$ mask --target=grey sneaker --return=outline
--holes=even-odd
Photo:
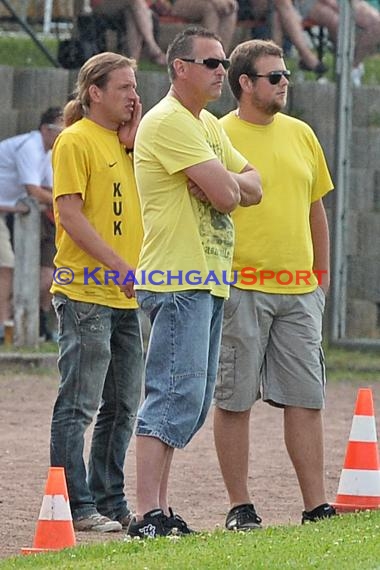
[[[123,529],[125,530],[128,529],[130,523],[132,518],[132,513],[130,512],[122,516],[117,518],[117,521],[121,524]]]
[[[113,521],[107,517],[102,515],[98,513],[95,513],[90,516],[75,520],[73,522],[74,529],[77,531],[91,531],[104,533],[109,532],[117,532],[122,530],[122,524],[117,521]]]

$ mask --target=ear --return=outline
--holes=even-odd
[[[173,66],[177,77],[182,77],[186,72],[186,62],[185,62],[178,58],[175,58],[173,62]]]
[[[39,129],[43,137],[45,137],[48,132],[48,128],[46,124],[42,124]]]
[[[99,102],[101,98],[101,93],[102,93],[101,89],[94,84],[91,84],[88,91],[91,101],[95,102]]]
[[[239,83],[241,88],[243,92],[252,92],[253,86],[253,82],[246,74],[242,74],[239,78]]]

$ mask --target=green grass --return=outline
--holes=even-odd
[[[6,65],[14,67],[50,67],[53,65],[46,56],[27,35],[19,34],[11,34],[0,30],[0,65]],[[380,53],[365,60],[365,74],[363,83],[369,85],[380,85]],[[50,52],[55,59],[57,55],[58,42],[57,38],[51,37],[41,39],[42,35],[38,35],[39,39]],[[328,65],[329,69],[325,77],[331,81],[334,81],[334,63],[332,53],[327,53],[324,58],[325,63]],[[143,60],[139,62],[139,69],[146,71],[158,71],[167,72],[162,67],[148,61]],[[299,73],[297,60],[291,58],[287,58],[287,64],[294,74]],[[315,75],[311,72],[303,72],[303,77],[307,80],[315,80]]]
[[[0,31],[0,65],[7,65],[13,67],[52,67],[52,64],[45,54],[38,48],[31,38],[18,35],[13,37]],[[39,36],[40,41],[53,56],[56,59],[57,47],[57,40],[54,38],[48,38],[41,40]]]
[[[375,350],[352,350],[325,346],[324,351],[325,351],[327,372],[329,382],[333,381],[372,382],[380,381],[380,352]],[[43,342],[37,349],[23,348],[16,348],[13,346],[0,345],[0,356],[7,353],[18,354],[22,358],[29,354],[34,355],[40,354],[45,355],[56,354],[58,350],[56,342]]]
[[[57,553],[13,558],[0,562],[0,570],[23,569],[37,569],[92,570],[118,568],[130,568],[134,570],[278,570],[292,569],[355,570],[374,570],[380,568],[380,510],[344,516],[310,525],[269,527],[265,530],[248,533],[232,533],[225,531],[217,531],[179,539],[162,538],[154,540],[123,542],[110,542],[93,546],[83,546]]]
[[[0,31],[0,65],[5,65],[13,67],[52,67],[52,63],[48,58],[38,47],[30,37],[21,35],[10,35]],[[51,54],[53,58],[57,59],[58,40],[55,38],[47,38],[41,39],[41,35],[38,35],[38,38]],[[165,71],[162,67],[148,61],[141,61],[139,64],[139,69],[149,71]]]
[[[21,355],[30,354],[45,354],[56,353],[58,352],[57,343],[52,341],[46,342],[41,343],[38,347],[34,348],[26,347],[21,347],[17,348],[13,345],[0,345],[0,353],[12,353],[12,354],[16,353]]]
[[[327,347],[325,349],[327,376],[329,382],[334,381],[371,382],[380,381],[380,354],[379,350],[351,350],[343,348]]]

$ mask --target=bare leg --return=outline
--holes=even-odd
[[[243,412],[231,412],[216,407],[214,411],[214,437],[216,449],[221,470],[224,481],[229,497],[231,508],[242,504],[251,503],[248,487],[248,467],[249,445],[249,428],[250,410]]]
[[[275,0],[275,7],[280,20],[281,26],[299,53],[301,59],[310,69],[314,69],[319,63],[318,58],[308,46],[301,22],[301,18],[296,9],[295,9],[291,0]]]
[[[313,6],[308,16],[318,24],[318,25],[326,27],[333,42],[336,43],[337,39],[338,28],[339,22],[339,6],[335,0],[318,0]]]
[[[237,11],[234,11],[227,15],[219,16],[219,21],[218,28],[216,32],[220,37],[222,41],[222,44],[226,53],[229,54],[232,41],[236,27],[237,19]]]
[[[12,314],[11,300],[12,296],[13,269],[9,267],[1,267],[0,270],[0,323],[10,319]]]
[[[159,493],[159,501],[160,507],[166,515],[169,515],[168,487],[168,483],[170,470],[172,462],[174,452],[174,448],[169,448],[167,452],[166,461],[162,475],[160,488]]]
[[[284,410],[284,435],[286,447],[296,472],[303,498],[305,510],[309,511],[326,502],[326,497],[324,481],[324,452],[322,412],[319,410],[308,409],[293,407],[286,407]]]
[[[156,63],[165,64],[165,57],[160,47],[155,41],[153,31],[153,23],[151,14],[145,0],[135,0],[131,1],[128,1],[128,11],[134,19],[135,25],[144,43],[147,47],[150,56]]]
[[[358,28],[356,34],[355,52],[354,59],[354,66],[356,66],[363,61],[365,57],[369,56],[377,52],[378,46],[380,42],[380,12],[363,0],[359,0],[353,3],[356,24]]]
[[[228,14],[219,13],[216,7],[210,2],[203,0],[192,0],[190,3],[189,0],[176,0],[173,7],[172,13],[177,16],[199,24],[209,30],[220,35],[226,54],[228,52],[236,26],[237,16],[237,10],[233,10]]]
[[[141,520],[146,512],[156,508],[160,508],[160,492],[163,480],[165,479],[167,484],[168,477],[167,466],[168,455],[172,454],[172,449],[157,438],[148,436],[136,436],[136,471],[137,475],[136,496],[136,512],[137,520]]]
[[[276,9],[274,12],[272,16],[271,24],[272,36],[273,41],[278,45],[281,46],[283,45],[284,37],[284,28],[282,25],[279,13]]]
[[[143,39],[137,27],[136,22],[128,8],[125,8],[125,20],[126,36],[125,40],[126,48],[126,55],[133,58],[137,61],[139,61],[143,45]]]

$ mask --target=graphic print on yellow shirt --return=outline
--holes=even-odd
[[[184,172],[186,168],[218,158],[227,169],[234,172],[240,172],[248,162],[233,147],[215,117],[205,110],[196,118],[173,97],[167,96],[143,117],[137,133],[134,153],[136,178],[141,204],[144,229],[144,239],[136,275],[138,283],[136,288],[165,292],[194,289],[210,290],[214,295],[224,297],[228,296],[228,285],[222,280],[229,281],[234,239],[234,231],[231,216],[216,211],[212,206],[193,197],[187,186],[188,179]]]

